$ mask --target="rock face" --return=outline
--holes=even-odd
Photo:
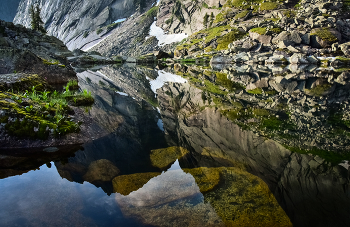
[[[13,0],[9,1],[5,0],[0,0],[0,20],[9,21],[9,22],[13,21],[14,18],[16,14],[19,3],[22,0]]]
[[[71,79],[77,79],[76,74],[68,62],[66,56],[72,55],[63,42],[54,37],[45,35],[31,30],[17,24],[17,26],[10,22],[0,21],[0,26],[3,31],[0,35],[0,74],[20,73],[37,74],[47,81],[49,83],[53,84],[66,83]]]
[[[55,36],[67,44],[68,47],[75,46],[74,42],[77,37],[82,36],[85,32],[89,32],[110,24],[119,19],[126,18],[138,11],[143,11],[143,9],[147,4],[154,3],[154,0],[140,1],[116,0],[102,0],[100,1],[84,0],[77,1],[73,0],[65,0],[61,1],[51,0],[42,0],[38,1],[32,0],[22,0],[19,5],[17,14],[14,20],[14,23],[23,25],[29,28],[30,24],[30,20],[28,12],[30,5],[38,2],[42,10],[41,16],[45,24],[48,34]]]

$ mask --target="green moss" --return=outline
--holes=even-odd
[[[316,32],[309,34],[313,36],[313,35],[317,36],[323,40],[325,41],[332,42],[337,42],[338,40],[338,38],[331,33],[328,28],[324,28],[316,30]]]
[[[298,147],[294,147],[284,146],[288,149],[293,152],[301,154],[310,154],[317,155],[322,158],[326,160],[325,161],[329,162],[334,165],[336,165],[340,163],[341,161],[346,160],[350,160],[350,153],[337,153],[325,150],[320,149],[315,147],[313,147],[310,149],[302,149]]]
[[[350,63],[350,58],[342,57],[336,57],[336,59],[346,64]]]
[[[28,90],[24,93],[17,94],[8,92],[0,92],[0,109],[4,110],[7,118],[2,119],[3,122],[7,121],[5,127],[6,131],[12,136],[45,140],[51,132],[55,136],[60,136],[74,132],[79,132],[81,123],[72,121],[69,116],[73,111],[68,105],[68,100],[72,100],[76,105],[80,102],[86,103],[88,99],[89,104],[92,104],[94,100],[91,96],[91,94],[86,91],[82,93],[73,93],[68,89],[77,83],[75,82],[69,82],[71,84],[66,86],[66,91],[63,93],[44,91],[40,92],[33,86],[30,92]],[[13,119],[10,122],[9,118]]]
[[[261,3],[260,8],[261,11],[268,10],[273,10],[277,8],[279,4],[278,3],[270,2],[263,2],[265,3]]]
[[[287,10],[283,12],[284,16],[286,16],[288,18],[292,18],[296,16],[296,12],[292,10]]]
[[[65,65],[61,64],[58,60],[50,60],[42,59],[42,62],[46,65],[58,65],[60,67],[65,68]]]
[[[222,90],[216,85],[207,80],[204,81],[205,87],[205,89],[212,93],[226,95],[228,92]]]
[[[249,12],[248,10],[245,10],[241,12],[237,14],[236,14],[234,18],[236,19],[240,19],[245,17]]]
[[[217,14],[215,19],[214,22],[217,23],[224,21],[225,19],[223,12],[219,12],[221,13]]]
[[[261,95],[263,91],[261,88],[255,88],[255,89],[247,91],[248,93],[252,94],[256,94]]]
[[[257,33],[261,35],[265,35],[267,31],[267,29],[265,28],[257,27],[259,28],[254,28],[249,31]]]
[[[282,29],[277,27],[278,28],[273,28],[269,30],[272,31],[274,33],[278,34],[282,32]]]
[[[144,14],[148,17],[156,17],[158,12],[159,7],[157,6],[155,6],[153,7]]]
[[[332,85],[327,83],[325,84],[323,84],[315,87],[311,89],[307,90],[311,95],[317,96],[321,96],[332,87]]]
[[[96,34],[98,35],[102,33],[104,31],[102,30],[104,29],[100,28],[96,30]]]
[[[217,50],[220,50],[227,49],[228,45],[234,41],[238,40],[242,38],[246,35],[244,32],[241,32],[237,30],[234,30],[223,36],[218,38],[217,42],[218,42]]]

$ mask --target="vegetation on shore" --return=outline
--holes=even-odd
[[[71,106],[87,106],[93,104],[94,100],[90,92],[85,90],[81,91],[77,91],[78,87],[77,81],[69,81],[63,92],[44,90],[42,85],[33,86],[30,90],[20,91],[0,91],[0,122],[8,134],[18,137],[23,138],[37,139],[46,140],[50,135],[57,137],[65,135],[69,133],[79,132],[81,123],[73,120],[72,115],[75,113]]]

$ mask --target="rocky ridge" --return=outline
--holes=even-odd
[[[148,6],[153,4],[156,0],[148,0],[144,1],[136,0],[132,1],[122,0],[106,0],[98,1],[82,0],[78,1],[70,0],[59,1],[51,0],[42,0],[38,1],[32,0],[31,1],[23,0],[19,3],[18,11],[14,20],[14,24],[21,24],[27,27],[30,27],[30,20],[28,10],[31,4],[38,3],[42,11],[41,16],[45,24],[45,27],[49,34],[58,38],[64,42],[68,47],[71,50],[81,47],[88,43],[98,39],[106,33],[111,27],[106,28],[105,26],[109,25],[116,26],[112,23],[119,19],[126,18],[138,12],[143,12]]]

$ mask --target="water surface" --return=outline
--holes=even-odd
[[[163,69],[148,67],[106,66],[78,73],[80,87],[92,92],[96,101],[92,107],[86,109],[88,115],[95,119],[91,127],[103,128],[106,133],[98,134],[89,143],[47,149],[43,148],[28,150],[0,150],[0,226],[347,226],[350,209],[348,150],[349,146],[349,132],[346,112],[349,97],[347,83],[341,80],[341,73],[310,68],[287,69],[238,66],[215,67],[174,65],[176,66]]]

